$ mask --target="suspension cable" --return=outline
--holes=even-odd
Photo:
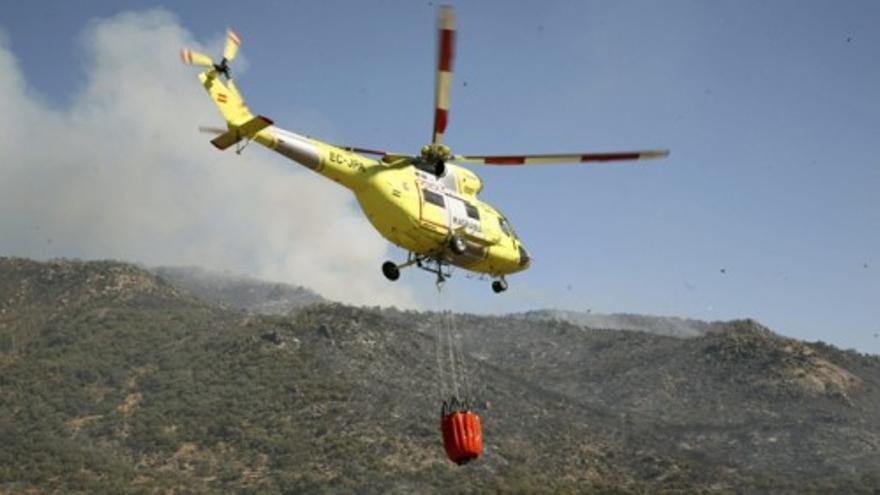
[[[439,387],[443,400],[454,400],[459,402],[463,401],[462,392],[467,393],[463,390],[462,383],[465,379],[463,363],[453,332],[454,322],[452,312],[445,306],[442,291],[442,284],[438,284],[438,309],[436,317],[437,325],[437,345],[436,350],[438,366],[438,373],[441,382]]]
[[[438,296],[437,335],[436,357],[438,365],[438,376],[442,382],[438,387],[443,400],[455,400],[461,405],[457,407],[472,408],[474,399],[471,374],[467,364],[467,357],[464,351],[464,342],[459,330],[454,312],[448,307],[441,291],[442,285],[438,284]]]
[[[453,389],[453,395],[460,399],[461,389],[459,379],[459,374],[457,368],[455,346],[451,330],[448,324],[444,324],[444,328],[446,336],[446,347],[448,351]],[[444,323],[448,323],[445,320]]]
[[[449,326],[453,339],[454,348],[459,365],[462,384],[462,392],[464,396],[463,398],[467,404],[473,399],[470,375],[467,370],[466,357],[464,351],[463,337],[458,330],[454,313],[450,311],[448,314]]]
[[[441,401],[445,402],[449,398],[449,394],[447,392],[444,361],[443,342],[443,328],[442,321],[436,321],[435,319],[436,331],[435,352],[436,358],[438,381],[438,389]],[[441,297],[440,292],[440,288],[438,285],[438,308],[440,307]]]

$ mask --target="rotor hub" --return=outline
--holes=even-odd
[[[438,163],[436,162],[444,162],[452,158],[451,150],[448,146],[441,144],[430,144],[422,147],[421,152],[421,157],[427,161]]]
[[[217,72],[219,74],[223,74],[227,80],[231,78],[228,64],[228,60],[224,57],[219,64],[214,64],[213,67]]]

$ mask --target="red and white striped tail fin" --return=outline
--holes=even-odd
[[[438,65],[435,86],[435,113],[432,143],[436,145],[441,142],[448,123],[450,96],[455,40],[455,18],[453,9],[449,6],[443,6],[440,10],[438,26],[439,36]]]

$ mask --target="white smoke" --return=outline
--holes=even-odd
[[[330,298],[350,303],[412,305],[413,299],[405,288],[384,281],[377,267],[387,256],[388,245],[367,223],[346,190],[256,145],[241,157],[216,151],[196,129],[199,124],[220,119],[196,78],[196,71],[179,64],[178,48],[198,45],[167,11],[127,13],[89,25],[84,44],[89,56],[86,80],[68,107],[60,109],[44,104],[29,88],[9,46],[0,35],[0,254],[45,258],[54,256],[122,259],[153,265],[185,264],[246,273],[262,278],[305,285]],[[59,68],[59,78],[72,69]]]

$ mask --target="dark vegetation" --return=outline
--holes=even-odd
[[[439,404],[434,334],[440,315],[333,304],[292,304],[279,316],[286,294],[296,300],[299,289],[281,286],[264,299],[258,281],[237,290],[163,274],[175,282],[125,263],[0,259],[0,492],[177,492],[181,493],[386,492],[411,493],[473,491],[556,492],[876,492],[880,487],[880,358],[779,337],[751,320],[708,325],[700,336],[684,339],[631,331],[592,329],[551,318],[457,316],[456,321],[466,351],[486,436],[484,458],[462,468],[445,461],[439,435]],[[254,300],[236,305],[236,290],[249,291]]]

